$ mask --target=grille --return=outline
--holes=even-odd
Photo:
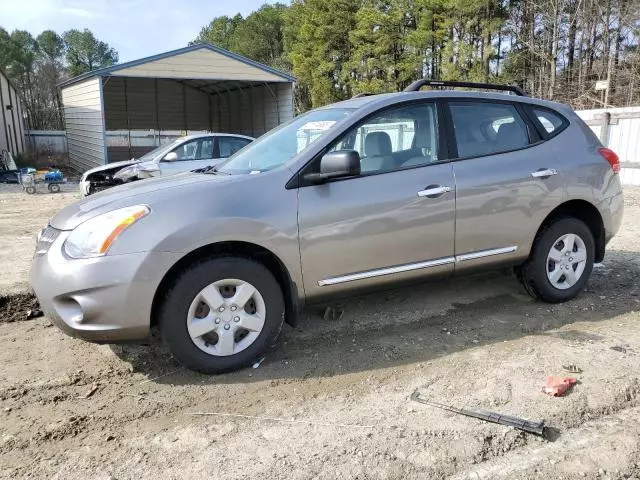
[[[35,255],[41,255],[45,254],[53,243],[60,233],[60,231],[50,226],[45,227],[47,228],[42,229],[38,235],[36,247]]]

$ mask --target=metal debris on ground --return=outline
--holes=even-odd
[[[477,410],[479,411],[458,408],[430,400],[425,397],[417,390],[411,394],[410,399],[416,402],[424,404],[458,414],[474,418],[488,422],[512,427],[533,434],[544,436],[547,427],[546,426],[544,420],[537,422],[526,420],[516,417],[509,416],[494,412]]]
[[[43,311],[41,309],[37,308],[33,309],[27,310],[26,314],[26,318],[27,320],[40,317],[44,315]]]
[[[559,377],[549,376],[546,381],[542,389],[544,393],[557,397],[562,396],[577,383],[577,379],[570,377]]]
[[[97,383],[93,383],[90,388],[85,395],[84,398],[88,398],[92,396],[98,389],[99,385]]]
[[[253,369],[257,369],[262,363],[265,359],[267,357],[262,357],[254,363],[252,367]]]
[[[567,365],[563,365],[562,368],[568,372],[578,374],[583,372],[583,370],[581,368],[574,364],[569,364]]]
[[[623,346],[619,345],[614,346],[610,347],[611,350],[616,351],[622,353],[627,353],[627,349]]]

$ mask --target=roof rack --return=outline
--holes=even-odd
[[[404,89],[404,92],[410,92],[419,91],[423,86],[442,87],[460,87],[493,90],[504,91],[511,92],[519,96],[527,96],[525,92],[517,86],[511,85],[504,85],[468,82],[430,80],[426,79],[422,79],[414,82]]]

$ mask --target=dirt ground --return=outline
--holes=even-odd
[[[0,262],[2,274],[0,278],[0,296],[25,291],[28,287],[28,274],[35,245],[36,235],[60,209],[76,200],[81,198],[77,184],[71,183],[62,186],[62,192],[55,194],[49,193],[44,186],[38,185],[36,194],[30,195],[23,192],[21,187],[17,185],[0,184]]]
[[[624,227],[610,245],[605,261],[595,268],[586,292],[573,302],[554,306],[532,301],[513,278],[497,272],[353,298],[344,302],[345,314],[340,321],[324,320],[318,308],[307,310],[299,327],[286,329],[279,345],[258,368],[210,378],[180,368],[154,337],[146,346],[97,346],[64,336],[45,318],[0,324],[0,476],[4,478],[126,479],[191,478],[359,479],[480,478],[640,478],[640,189],[626,189]],[[74,194],[27,198],[19,192],[0,192],[0,249],[2,260],[16,266],[1,283],[8,291],[24,285],[36,230]],[[547,422],[553,429],[549,440],[411,402],[408,397],[417,388],[436,401],[462,407],[480,408]],[[580,367],[579,382],[566,397],[554,398],[540,392],[547,375],[569,375],[561,366],[571,364]]]

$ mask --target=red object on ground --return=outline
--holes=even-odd
[[[542,389],[543,392],[553,396],[562,396],[571,388],[577,383],[577,379],[569,377],[565,377],[565,378],[549,376],[545,384]]]

